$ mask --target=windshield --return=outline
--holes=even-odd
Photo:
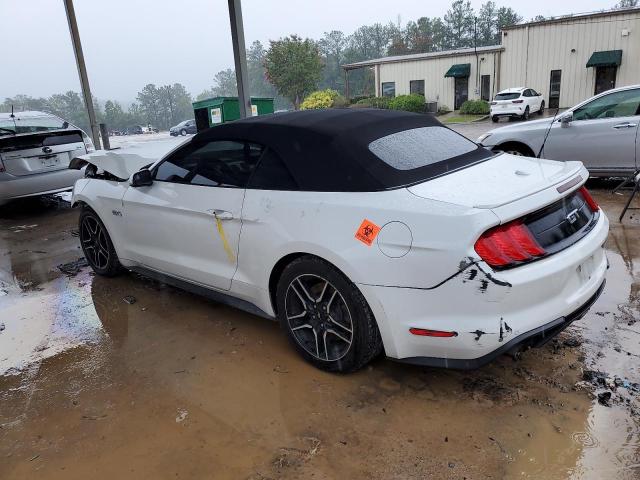
[[[517,92],[513,93],[500,93],[495,96],[495,100],[499,101],[500,100],[511,100],[516,99],[520,97],[521,93]]]
[[[409,129],[382,137],[369,144],[369,150],[388,165],[398,170],[411,170],[431,165],[469,153],[478,149],[477,145],[459,134],[444,127],[433,126]]]
[[[51,116],[31,117],[21,118],[18,113],[14,118],[10,118],[0,119],[0,135],[8,135],[14,133],[18,134],[40,132],[67,128],[70,125],[57,117]]]

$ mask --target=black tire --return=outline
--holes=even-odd
[[[188,133],[187,132],[185,129],[182,129],[180,132],[181,135],[184,136]]]
[[[491,117],[492,121],[492,122],[497,123],[499,121],[499,117],[496,115],[495,115]]]
[[[493,151],[497,153],[502,152],[507,153],[512,155],[521,156],[534,157],[533,153],[527,146],[517,143],[504,143],[506,144],[499,145],[493,148]]]
[[[92,209],[85,206],[81,212],[79,220],[79,236],[82,249],[88,263],[97,275],[112,277],[120,273],[123,269],[119,261],[112,242],[105,226],[98,216]]]
[[[543,115],[545,106],[545,102],[543,101],[542,100],[540,108],[538,112],[538,115],[541,116]]]
[[[525,111],[521,117],[522,120],[529,120],[530,110],[528,105],[525,109]]]
[[[355,371],[361,368],[382,352],[382,340],[374,317],[365,299],[356,286],[331,264],[317,257],[306,255],[295,260],[284,269],[277,285],[276,297],[278,318],[290,341],[304,359],[318,368],[326,371],[346,373]]]

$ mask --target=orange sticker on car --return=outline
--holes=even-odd
[[[364,219],[357,231],[354,237],[359,240],[368,246],[371,246],[376,237],[380,231],[380,227],[372,222],[366,219]]]

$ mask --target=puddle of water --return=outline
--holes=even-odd
[[[91,275],[86,271],[74,278],[61,277],[47,284],[43,284],[40,290],[24,294],[13,292],[3,297],[0,301],[1,318],[5,328],[0,335],[0,376],[8,374],[17,374],[32,364],[82,344],[97,343],[104,339],[104,332],[90,295]]]

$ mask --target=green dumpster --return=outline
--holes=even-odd
[[[194,114],[196,122],[197,130],[200,131],[216,125],[230,121],[236,120],[240,118],[238,97],[215,97],[209,99],[193,102]],[[273,98],[265,98],[251,97],[251,103],[252,107],[251,114],[253,116],[274,113]]]

